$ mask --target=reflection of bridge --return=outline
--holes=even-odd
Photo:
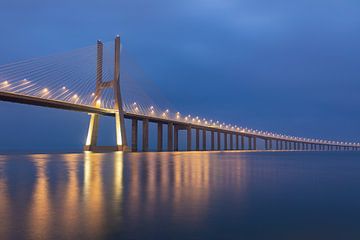
[[[107,56],[108,52],[104,51],[104,44],[98,40],[96,48],[86,48],[70,54],[36,59],[0,66],[0,100],[6,101],[89,113],[91,116],[85,150],[96,151],[106,149],[97,145],[97,138],[100,115],[115,117],[116,129],[116,147],[107,150],[138,150],[138,122],[142,121],[142,151],[149,151],[149,123],[157,123],[157,151],[163,151],[164,124],[167,126],[167,151],[179,151],[179,130],[186,130],[187,151],[193,150],[192,137],[193,129],[195,133],[195,150],[256,150],[258,138],[264,141],[265,150],[360,150],[360,144],[296,137],[244,128],[188,115],[184,116],[179,113],[172,113],[167,109],[163,111],[153,105],[149,106],[135,102],[123,103],[120,88],[120,40],[118,36],[115,40],[115,56],[113,69],[109,69]],[[125,118],[132,120],[131,148],[128,147],[125,129]],[[89,56],[92,51],[96,53],[96,62],[89,62]],[[87,65],[94,68],[90,71],[80,66]],[[206,144],[210,135],[210,147]],[[68,79],[80,79],[75,82]],[[78,62],[71,64],[76,58]],[[61,68],[66,68],[63,72]]]

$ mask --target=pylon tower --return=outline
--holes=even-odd
[[[128,150],[125,127],[124,120],[124,112],[122,106],[122,100],[120,88],[120,37],[116,35],[115,42],[114,74],[113,80],[103,80],[103,43],[98,40],[97,43],[97,58],[96,83],[95,96],[93,104],[97,107],[101,107],[101,95],[105,89],[112,89],[114,93],[114,105],[116,132],[116,145],[114,148],[110,147],[102,147],[97,145],[98,134],[100,115],[95,113],[91,113],[90,116],[91,116],[89,126],[86,142],[84,149],[86,151],[96,151],[109,150],[126,151]]]

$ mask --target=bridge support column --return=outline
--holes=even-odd
[[[158,134],[157,138],[158,136],[157,141],[158,139],[157,144],[157,149],[159,152],[163,150],[163,125],[162,123],[158,123]]]
[[[256,146],[257,142],[257,139],[254,135],[253,140],[253,149],[256,150],[257,150],[257,144]]]
[[[215,149],[215,138],[214,133],[215,135],[214,131],[211,130],[211,150],[214,151]]]
[[[224,150],[228,150],[228,145],[227,142],[228,144],[228,139],[227,134],[228,133],[224,132]]]
[[[148,150],[149,142],[149,121],[148,119],[144,119],[143,122],[143,134],[142,138],[143,136],[142,148],[143,152],[147,152],[149,149]]]
[[[245,150],[245,136],[243,135],[241,135],[241,150]]]
[[[252,139],[250,135],[248,138],[248,150],[252,150]]]
[[[137,147],[138,139],[138,123],[137,119],[132,119],[132,143],[131,148],[132,146],[132,152],[137,152],[138,146]]]
[[[268,150],[268,140],[266,139],[264,140],[265,150]]]
[[[231,133],[229,134],[230,138],[230,150],[234,150],[233,141],[233,134]]]
[[[272,144],[272,140],[270,138],[269,141],[269,149],[272,150],[273,148]]]
[[[276,150],[279,150],[279,140],[275,140],[276,142]]]
[[[289,142],[285,141],[284,140],[285,150],[288,150],[288,143]]]
[[[97,114],[90,114],[91,118],[90,117],[90,122],[88,132],[86,143],[85,147],[84,148],[85,151],[94,151],[97,144],[98,131],[99,119],[99,115]]]
[[[207,141],[206,136],[207,138],[206,133],[206,129],[204,128],[202,133],[203,135],[203,139],[202,144],[203,142],[202,146],[203,144],[202,150],[205,151],[207,150]]]
[[[168,123],[168,139],[167,137],[168,142],[167,147],[168,151],[172,151],[174,150],[173,145],[173,123]]]
[[[187,151],[191,151],[192,149],[192,144],[191,139],[192,141],[191,137],[192,138],[191,134],[192,136],[191,131],[191,126],[187,126],[186,131],[187,129]]]
[[[217,150],[220,151],[221,149],[221,132],[219,131],[217,131]]]
[[[195,146],[196,144],[195,148],[197,152],[198,151],[200,150],[200,130],[201,129],[197,128],[195,130],[195,135],[196,139],[195,139],[196,141]]]
[[[235,134],[236,140],[236,150],[239,150],[239,135],[237,134]]]
[[[179,151],[178,140],[178,135],[179,127],[176,125],[175,124],[174,131],[174,151]]]

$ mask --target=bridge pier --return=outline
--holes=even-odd
[[[214,151],[215,149],[215,135],[214,137],[215,134],[213,130],[211,130],[211,151]]]
[[[175,125],[174,128],[174,151],[179,151],[178,140],[178,135],[179,129],[178,125]]]
[[[227,134],[228,133],[224,132],[224,149],[225,151],[228,150],[228,139]]]
[[[239,150],[239,135],[237,134],[235,135],[236,139],[236,150]]]
[[[186,131],[187,129],[187,151],[191,151],[192,150],[192,146],[191,139],[192,141],[191,130],[191,126],[187,126]]]
[[[90,114],[91,117],[90,120],[86,144],[84,148],[85,151],[94,151],[97,144],[98,131],[99,121],[99,115],[97,114]]]
[[[248,136],[248,150],[252,150],[252,140],[251,136]]]
[[[163,152],[163,124],[159,122],[160,123],[157,123],[158,128],[157,141],[157,151],[161,152],[162,150]]]
[[[168,139],[167,149],[168,151],[172,151],[174,150],[173,141],[173,123],[168,123],[168,136],[167,141]]]
[[[219,129],[217,132],[217,150],[220,151],[221,149],[221,133]]]
[[[269,139],[269,149],[272,150],[273,148],[272,143],[272,139]]]
[[[241,150],[245,150],[245,136],[243,135],[241,135]]]
[[[233,134],[231,133],[229,134],[230,138],[230,150],[234,150],[233,147]]]
[[[207,139],[206,130],[204,127],[202,134],[203,132],[203,145],[202,150],[205,151],[207,150]]]
[[[149,121],[148,119],[144,119],[143,122],[143,134],[142,138],[143,140],[142,144],[143,152],[147,152],[149,150],[148,145],[149,147]]]
[[[200,149],[200,130],[201,129],[197,128],[195,130],[196,139],[194,140],[196,140],[195,147],[196,151],[199,151]]]
[[[131,148],[132,152],[137,152],[138,132],[138,123],[137,119],[132,119],[132,143]]]
[[[253,149],[256,150],[257,150],[257,145],[256,147],[257,141],[255,140],[257,140],[255,136],[253,138]]]
[[[264,139],[264,142],[265,150],[268,150],[268,140],[266,139]]]

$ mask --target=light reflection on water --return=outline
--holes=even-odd
[[[126,239],[203,239],[207,238],[220,239],[237,239],[241,237],[248,239],[301,239],[305,238],[330,239],[340,236],[345,236],[349,239],[357,239],[360,235],[357,227],[360,222],[356,216],[360,213],[360,195],[358,188],[360,181],[360,153],[225,153],[193,152],[191,153],[159,153],[67,154],[9,155],[0,156],[0,239],[114,239],[120,237]]]

